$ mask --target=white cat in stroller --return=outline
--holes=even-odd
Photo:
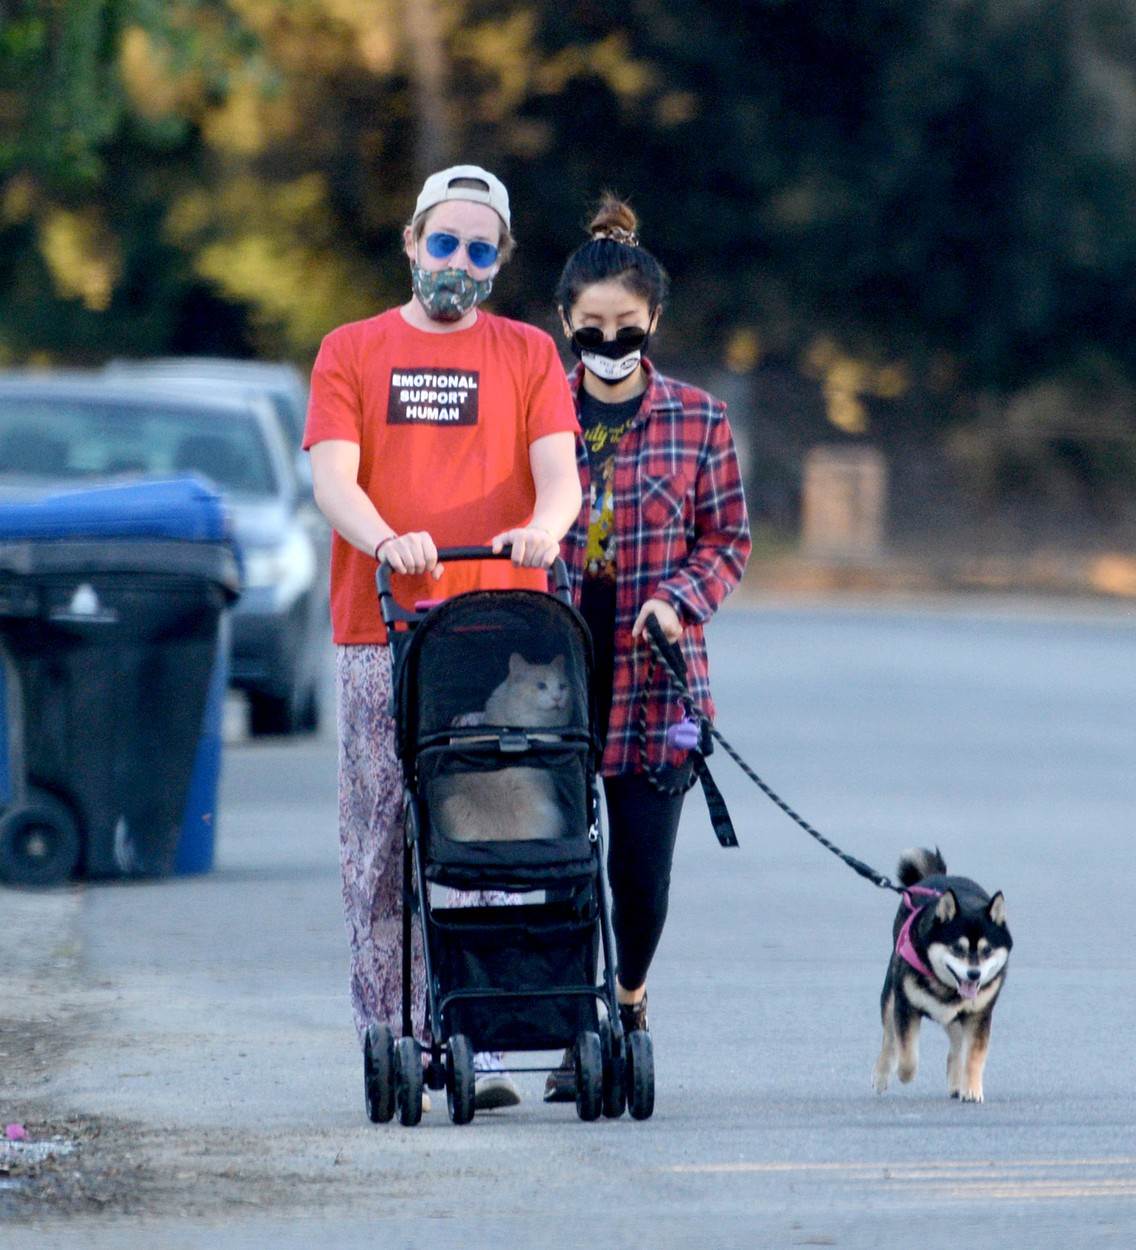
[[[553,778],[544,770],[525,766],[512,766],[493,771],[452,773],[436,780],[432,806],[437,830],[453,841],[510,841],[552,839],[562,835],[564,827]],[[532,729],[565,727],[572,718],[572,702],[562,654],[547,664],[532,663],[516,652],[510,655],[508,674],[489,696],[483,711],[466,713],[453,718],[455,726],[493,725]]]

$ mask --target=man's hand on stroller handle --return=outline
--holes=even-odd
[[[507,543],[512,545],[511,560],[515,566],[534,568],[547,568],[551,566],[559,553],[559,543],[548,530],[540,526],[530,524],[505,531],[493,537],[490,543],[493,553],[499,553]]]
[[[380,562],[388,564],[393,571],[404,574],[420,574],[430,571],[435,581],[440,578],[444,570],[443,565],[439,563],[436,545],[428,532],[409,532],[384,541],[378,553]]]

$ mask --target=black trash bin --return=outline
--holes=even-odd
[[[0,774],[0,879],[12,884],[53,884],[77,873],[88,877],[157,876],[209,866],[212,860],[212,801],[219,769],[220,715],[228,645],[226,608],[239,593],[239,566],[220,499],[209,487],[191,478],[60,494],[31,503],[0,507]],[[196,836],[186,808],[195,811],[205,832]],[[208,847],[187,845],[186,837],[208,836]]]

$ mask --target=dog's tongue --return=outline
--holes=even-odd
[[[980,987],[978,983],[965,980],[958,983],[958,992],[961,997],[965,999],[972,999],[976,998]]]

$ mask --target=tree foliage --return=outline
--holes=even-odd
[[[628,195],[642,216],[644,239],[669,267],[675,286],[664,342],[689,367],[720,365],[744,374],[769,358],[788,359],[822,378],[834,420],[855,431],[867,396],[895,396],[911,387],[940,398],[924,411],[949,420],[958,394],[1011,391],[1094,357],[1131,378],[1136,358],[1128,328],[1136,317],[1133,117],[1136,14],[1129,0],[628,0],[622,5],[443,0],[0,0],[0,358],[94,361],[115,353],[202,350],[310,357],[328,328],[407,297],[399,234],[423,174],[449,160],[474,160],[498,171],[512,191],[520,248],[494,295],[500,310],[550,326],[555,277],[603,187]]]

